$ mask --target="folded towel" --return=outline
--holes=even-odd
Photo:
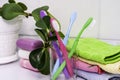
[[[99,74],[87,72],[80,70],[76,70],[73,72],[78,73],[76,74],[80,77],[78,78],[84,78],[84,80],[108,80],[112,77],[116,77],[114,76],[119,77],[120,77],[120,75],[118,75],[106,73],[100,74],[102,75]],[[119,80],[119,78],[118,78],[114,80]]]
[[[110,80],[120,80],[120,76],[115,76],[110,78],[108,79]]]
[[[72,58],[73,67],[76,69],[78,69],[90,72],[98,73],[99,74],[103,73],[103,69],[102,71],[100,67],[96,65],[92,65],[80,60],[78,57],[74,56]]]
[[[102,64],[92,61],[84,59],[79,57],[80,60],[93,65],[97,65],[102,69],[107,72],[115,74],[120,74],[120,61],[119,61],[115,63],[109,64],[105,64],[107,65]]]
[[[16,43],[19,48],[26,50],[31,51],[38,48],[43,46],[43,45],[42,41],[29,38],[20,38],[22,39],[18,39]]]
[[[33,68],[29,61],[29,60],[24,59],[20,59],[20,66],[27,69],[34,71],[39,71],[37,69]]]
[[[23,50],[24,49],[19,49],[18,52],[18,56],[21,58],[25,59],[29,59],[29,54],[30,56],[31,51]],[[50,50],[52,51],[51,54],[52,52],[52,56],[55,61],[57,57],[55,50],[54,49]]]
[[[25,59],[29,59],[30,51],[26,51],[26,50],[19,49],[18,52],[18,56],[21,58]]]
[[[103,64],[114,63],[118,61],[120,61],[120,46],[114,46],[110,44],[104,42],[97,39],[91,38],[82,38],[84,39],[80,39],[77,47],[75,51],[76,55],[77,55],[83,58],[94,61],[98,62]],[[74,39],[69,39],[67,46],[67,49],[70,51],[72,47],[72,45],[74,41]]]

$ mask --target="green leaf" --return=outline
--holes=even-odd
[[[61,38],[64,39],[65,35],[64,37],[64,34],[60,31],[58,32]]]
[[[35,25],[40,28],[45,29],[47,29],[47,26],[44,21],[40,18],[38,21],[37,20]]]
[[[13,3],[9,4],[4,4],[2,8],[2,12],[1,10],[2,13],[1,14],[4,19],[9,20],[10,20],[18,16],[19,15],[24,15],[25,14],[23,9],[17,4]]]
[[[43,10],[47,11],[49,8],[48,6],[45,6],[38,8],[32,11],[32,15],[37,22],[40,18],[40,11]]]
[[[43,55],[41,61],[45,61],[44,62],[43,64],[45,65],[41,68],[42,67],[38,67],[38,70],[43,74],[48,75],[50,72],[50,57],[49,48],[46,48],[43,54],[44,56]]]
[[[46,24],[48,29],[52,28],[50,26],[50,17],[48,16],[44,16],[43,19],[45,23]]]
[[[44,29],[35,29],[35,30],[40,37],[41,37],[44,42],[46,42],[48,40],[47,31]]]
[[[8,0],[9,3],[16,3],[15,0]]]
[[[23,3],[19,2],[17,4],[22,7],[22,8],[24,11],[27,10],[27,6]]]
[[[41,57],[44,51],[44,48],[38,48],[40,49],[36,49],[32,51],[31,52],[29,56],[29,59],[31,64],[34,68],[38,68],[38,67],[43,65],[41,64],[45,61],[41,61]]]
[[[48,38],[48,41],[56,41],[57,39],[57,37],[56,36],[52,36]]]
[[[2,14],[2,8],[0,8],[0,17]]]
[[[30,54],[29,58],[30,62],[33,67],[38,69],[41,73],[46,75],[50,73],[50,61],[49,50],[46,48],[38,48],[40,49],[33,50]]]

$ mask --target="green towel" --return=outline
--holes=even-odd
[[[101,63],[101,64],[105,64],[114,63],[118,61],[120,61],[120,46],[114,46],[112,45],[97,39],[93,38],[82,38],[84,39],[80,39],[77,47],[75,51],[75,55],[82,57],[82,58],[90,60]],[[71,38],[72,39],[69,39],[68,43],[66,47],[67,47],[68,51],[70,51],[72,47],[72,43],[73,44],[75,39]]]

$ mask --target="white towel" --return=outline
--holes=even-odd
[[[26,50],[19,49],[18,52],[18,56],[21,58],[25,59],[29,59],[30,51],[26,51]]]

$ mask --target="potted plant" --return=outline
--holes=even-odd
[[[1,43],[0,48],[0,64],[2,64],[10,62],[17,60],[16,49],[16,41],[18,38],[18,34],[20,27],[20,26],[22,22],[22,16],[19,15],[23,15],[27,17],[29,14],[25,12],[27,9],[27,8],[24,4],[20,2],[16,2],[13,0],[9,0],[7,4],[6,2],[1,8],[0,6],[0,24],[1,22],[0,29],[0,45]]]
[[[39,69],[41,73],[46,74],[46,75],[50,73],[50,51],[54,50],[52,45],[51,42],[57,40],[55,33],[51,27],[49,26],[51,26],[50,22],[50,18],[55,18],[59,25],[60,26],[60,25],[59,21],[48,11],[49,7],[47,6],[43,6],[38,8],[34,10],[30,13],[25,12],[27,9],[26,5],[20,2],[18,2],[18,3],[13,0],[9,0],[8,3],[4,4],[0,9],[0,21],[4,25],[0,26],[0,42],[1,43],[0,50],[0,63],[7,63],[13,61],[17,59],[16,54],[16,41],[18,38],[18,31],[20,28],[20,26],[18,26],[18,23],[20,23],[22,20],[20,15],[22,15],[28,18],[30,16],[34,18],[35,22],[36,28],[35,30],[38,35],[43,41],[44,46],[40,48],[32,51],[29,56],[30,62],[33,67]],[[40,11],[41,11],[44,10],[48,15],[42,18],[40,16]],[[59,32],[60,35],[63,39],[64,35],[61,31],[60,31]],[[52,36],[50,36],[50,33],[52,33]],[[2,37],[4,37],[4,40],[2,40]],[[59,31],[60,29],[61,28],[59,26]],[[3,30],[1,30],[2,29],[3,27]],[[4,46],[6,47],[1,47]],[[20,22],[18,22],[19,20]]]
[[[60,25],[59,21],[48,11],[49,7],[48,6],[44,6],[39,8],[38,8],[32,11],[32,15],[34,18],[36,22],[35,25],[36,25],[36,29],[35,30],[38,35],[42,39],[43,43],[43,47],[33,50],[30,54],[29,57],[30,62],[33,67],[38,69],[41,73],[46,75],[49,74],[50,74],[50,61],[54,52],[53,53],[54,49],[52,43],[52,41],[56,41],[57,39],[57,38],[54,31],[52,27],[51,28],[50,18],[52,18],[56,19],[56,20],[59,24],[59,27]],[[40,14],[41,11],[45,11],[47,15],[41,17]],[[60,27],[59,28],[59,33],[60,37],[64,38],[64,34],[60,31]],[[52,56],[51,54],[52,51]],[[52,37],[51,35],[52,33]]]

